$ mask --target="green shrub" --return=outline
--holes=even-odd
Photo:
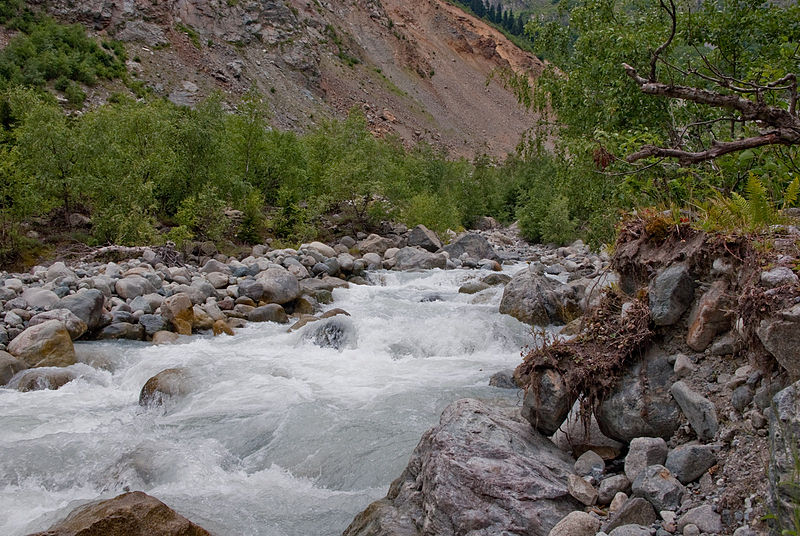
[[[570,218],[569,207],[569,201],[564,195],[559,195],[554,198],[547,209],[546,213],[540,224],[541,234],[543,241],[559,245],[563,245],[572,242],[577,238],[575,222]]]
[[[212,186],[203,189],[196,194],[186,198],[182,201],[176,215],[176,219],[179,225],[189,230],[194,238],[202,240],[208,240],[216,242],[221,240],[231,223],[224,213],[226,203],[220,196],[216,188]]]

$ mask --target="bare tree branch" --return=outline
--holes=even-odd
[[[665,4],[664,0],[660,0],[660,6],[669,14],[671,21],[671,31],[668,39],[653,52],[650,65],[650,81],[656,81],[656,68],[660,55],[672,42],[676,33],[677,23],[677,11],[674,0],[669,0],[669,7]]]
[[[643,146],[641,150],[628,156],[626,160],[631,163],[649,157],[676,158],[681,165],[689,165],[715,159],[726,154],[768,145],[791,145],[800,143],[800,137],[797,133],[791,134],[775,131],[758,136],[727,142],[713,142],[711,147],[705,151],[693,152],[671,148],[664,148],[648,145]]]

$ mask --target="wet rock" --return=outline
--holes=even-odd
[[[459,293],[468,294],[475,294],[491,287],[487,284],[479,281],[471,281],[462,285],[458,290]]]
[[[153,334],[152,339],[153,344],[159,345],[164,344],[171,344],[175,342],[179,339],[179,334],[169,331],[159,331]]]
[[[511,281],[511,276],[506,274],[498,273],[493,273],[481,278],[481,281],[487,285],[494,286],[502,284],[504,285]]]
[[[628,369],[595,413],[601,431],[607,436],[627,443],[638,437],[655,437],[670,438],[680,424],[680,412],[669,391],[672,382],[673,368],[664,352],[659,347],[655,346],[648,351],[643,360]]]
[[[667,458],[668,452],[668,448],[666,442],[661,437],[640,437],[632,440],[630,444],[629,451],[625,459],[625,475],[630,481],[634,481],[641,471],[650,466],[663,464]]]
[[[160,501],[140,491],[120,495],[112,499],[92,502],[83,505],[74,510],[62,521],[52,526],[46,531],[30,536],[186,536],[212,536],[207,531],[177,513]]]
[[[649,290],[649,305],[653,322],[658,326],[668,326],[676,323],[692,302],[694,295],[694,282],[686,265],[682,264],[675,264],[661,271],[651,282]]]
[[[684,486],[662,465],[652,465],[641,471],[632,484],[633,495],[646,499],[657,511],[666,510],[675,510],[680,506],[685,490]]]
[[[33,316],[28,323],[29,327],[37,325],[50,320],[57,320],[63,323],[69,333],[71,338],[74,340],[82,336],[88,329],[87,324],[68,309],[54,309]]]
[[[600,528],[600,521],[590,514],[580,511],[576,511],[570,513],[553,527],[548,536],[595,536],[595,534]]]
[[[222,334],[233,336],[234,332],[225,320],[220,319],[213,322],[212,330],[215,337]]]
[[[418,246],[430,252],[435,252],[442,248],[442,244],[436,234],[420,223],[410,231],[408,237],[408,246]]]
[[[24,371],[10,383],[18,390],[24,392],[43,390],[56,390],[78,377],[72,370],[56,367],[42,367]]]
[[[147,279],[139,275],[130,275],[132,276],[125,277],[116,281],[115,288],[117,295],[124,299],[132,299],[138,296],[155,292],[156,290],[155,286]]]
[[[288,323],[288,317],[282,306],[273,303],[258,307],[252,310],[248,315],[248,320],[252,322],[267,322]]]
[[[115,322],[105,327],[98,333],[97,338],[100,340],[143,340],[145,336],[145,329],[143,325],[124,322]]]
[[[689,327],[687,337],[687,346],[698,352],[702,352],[709,346],[717,335],[731,328],[730,298],[727,294],[727,282],[717,279],[698,301],[691,313],[689,319]]]
[[[580,305],[582,297],[575,286],[565,285],[543,276],[539,276],[528,270],[522,270],[514,276],[505,288],[500,305],[500,313],[508,314],[527,324],[541,326],[565,324],[583,313]]]
[[[58,307],[68,309],[79,318],[85,322],[90,332],[99,329],[103,324],[103,308],[105,301],[105,296],[99,289],[82,289],[72,295],[66,296],[60,300]]]
[[[619,509],[617,509],[603,528],[603,531],[608,533],[619,527],[632,524],[648,526],[656,521],[657,517],[652,505],[645,499],[638,497],[629,498]]]
[[[168,297],[164,300],[161,306],[161,316],[174,327],[175,331],[184,335],[190,335],[194,319],[193,301],[187,293],[180,292]]]
[[[63,323],[58,320],[49,320],[40,324],[27,328],[10,342],[7,349],[9,353],[22,360],[30,367],[62,367],[71,365],[76,362],[75,352],[71,337]]]
[[[301,293],[299,284],[297,278],[285,269],[278,267],[272,267],[258,275],[258,279],[264,290],[260,300],[268,303],[285,304],[299,297]]]
[[[514,380],[514,373],[513,369],[507,369],[509,370],[498,371],[490,377],[489,384],[490,386],[507,389],[519,389],[519,387]]]
[[[420,527],[425,527],[425,533],[440,536],[451,536],[463,534],[525,534],[531,536],[546,536],[557,523],[578,507],[578,503],[568,495],[566,480],[571,471],[572,460],[535,431],[511,417],[497,413],[476,400],[460,400],[450,405],[443,413],[439,424],[423,436],[404,472],[391,486],[387,497],[374,503],[356,517],[343,535],[348,536],[420,534]]]
[[[445,256],[440,254],[430,252],[420,248],[412,247],[406,247],[399,250],[396,255],[394,269],[406,271],[409,270],[419,270],[439,268],[444,270],[447,260]]]
[[[482,236],[476,233],[467,233],[455,239],[452,243],[443,247],[442,250],[448,253],[451,259],[460,258],[462,254],[466,253],[470,258],[477,259],[486,259],[497,260],[499,257],[494,249],[488,241]]]
[[[569,494],[583,504],[587,506],[593,506],[597,501],[598,497],[598,493],[592,485],[578,475],[570,474],[567,481]]]
[[[677,527],[679,531],[683,531],[686,526],[690,524],[694,524],[698,528],[700,532],[709,533],[721,533],[723,529],[722,521],[720,515],[714,511],[712,505],[707,504],[693,508],[680,517],[677,522]]]
[[[344,316],[336,316],[315,322],[310,332],[310,338],[314,345],[324,348],[332,348],[340,351],[347,347],[354,347],[357,342],[357,337],[355,325],[350,319]]]
[[[575,399],[569,392],[560,373],[552,369],[536,371],[536,376],[531,378],[530,386],[526,391],[521,412],[522,416],[540,432],[548,436],[553,435],[565,420]]]
[[[26,288],[22,293],[20,297],[26,302],[28,306],[34,309],[47,310],[57,307],[60,300],[59,296],[52,291],[42,288],[31,287],[33,288]]]
[[[161,371],[146,382],[141,390],[139,400],[139,405],[144,406],[161,406],[173,399],[185,396],[190,392],[189,378],[187,370],[182,368],[172,368]]]
[[[25,362],[4,351],[0,351],[0,385],[4,385],[8,383],[15,374],[30,367]]]
[[[601,481],[598,487],[598,504],[610,504],[619,492],[625,492],[629,491],[631,484],[630,480],[623,474],[618,474],[606,478]]]
[[[714,447],[705,445],[687,444],[675,448],[668,454],[665,465],[670,471],[681,483],[686,484],[693,482],[698,479],[716,463],[717,459]]]
[[[800,500],[800,491],[797,486],[796,474],[797,468],[797,443],[800,436],[800,382],[796,382],[774,395],[772,407],[768,413],[769,423],[769,448],[768,489],[769,493],[768,508],[770,512],[777,516],[777,526],[793,527],[797,505]]]
[[[713,439],[717,432],[718,428],[718,423],[716,413],[716,409],[713,403],[698,393],[693,391],[682,381],[678,381],[671,387],[670,391],[698,437],[702,441],[707,441]]]

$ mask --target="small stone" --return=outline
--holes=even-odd
[[[630,444],[629,451],[625,459],[625,474],[632,483],[642,471],[649,466],[665,463],[669,449],[663,438],[645,437],[640,437],[632,440]]]
[[[570,495],[585,505],[589,506],[593,505],[597,502],[598,494],[594,487],[582,478],[571,473],[568,477],[568,490]]]
[[[717,432],[718,428],[718,423],[714,404],[706,398],[690,389],[683,381],[678,381],[671,387],[670,391],[694,430],[698,437],[702,441],[707,441],[713,439]]]
[[[716,462],[717,458],[713,447],[702,445],[688,444],[677,447],[668,454],[665,465],[676,478],[683,484],[687,484],[696,480],[706,473]]]
[[[657,519],[656,514],[651,504],[646,500],[640,497],[629,498],[620,508],[618,508],[603,528],[604,531],[609,533],[618,527],[626,525],[633,524],[648,526],[654,523]]]
[[[598,489],[598,504],[610,504],[620,492],[625,492],[629,489],[631,484],[628,478],[623,474],[619,474],[603,479],[600,483]]]
[[[747,385],[742,385],[733,390],[731,397],[731,404],[735,409],[741,413],[753,400],[754,393],[751,387]]]
[[[684,486],[673,476],[667,468],[661,465],[652,465],[640,472],[638,476],[632,485],[633,494],[638,497],[643,497],[648,501],[658,510],[675,510],[680,506],[685,490]]]
[[[690,524],[684,527],[682,532],[683,536],[700,536],[700,531],[699,529],[696,525]]]
[[[798,284],[798,277],[789,267],[780,266],[768,271],[762,272],[760,278],[761,284],[769,288],[773,288],[781,286]]]
[[[576,461],[574,467],[576,473],[580,476],[591,476],[598,478],[602,475],[605,469],[605,462],[598,454],[590,450],[580,456]]]
[[[713,533],[720,533],[723,527],[720,515],[714,511],[712,505],[706,504],[691,509],[679,518],[677,524],[678,530],[685,531],[687,526],[694,525],[700,532]]]
[[[670,532],[675,532],[676,528],[676,513],[668,510],[664,510],[659,513],[662,520],[662,526],[666,531]]]
[[[683,378],[687,376],[693,372],[696,368],[695,366],[687,356],[683,354],[678,354],[676,358],[674,365],[674,372],[678,378]]]
[[[556,524],[549,533],[548,536],[594,536],[599,529],[601,524],[599,520],[593,516],[583,511],[573,511]]]
[[[617,492],[612,500],[609,505],[609,512],[613,513],[619,510],[628,500],[628,495],[623,492]]]

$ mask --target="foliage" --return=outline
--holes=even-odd
[[[701,206],[702,216],[700,227],[706,230],[722,230],[729,231],[734,230],[750,232],[761,230],[770,225],[781,223],[786,219],[778,209],[778,204],[771,197],[769,193],[759,178],[752,173],[744,190],[744,196],[734,191],[728,196],[718,194]],[[782,209],[789,208],[796,202],[800,185],[800,179],[795,177],[787,187],[783,195]]]

